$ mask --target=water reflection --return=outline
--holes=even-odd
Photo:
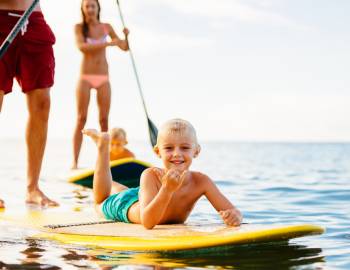
[[[0,262],[0,269],[41,269],[50,270],[65,269],[73,267],[75,269],[99,269],[103,270],[116,269],[150,269],[154,270],[173,269],[188,269],[192,268],[205,269],[294,269],[300,267],[304,269],[323,269],[325,266],[325,259],[322,253],[322,249],[310,247],[304,245],[285,242],[280,242],[261,244],[236,246],[205,249],[197,251],[192,251],[152,253],[122,252],[91,249],[85,249],[79,250],[75,247],[67,246],[58,246],[52,245],[52,242],[26,239],[25,249],[19,252],[25,256],[19,260],[19,263],[8,263]],[[43,263],[51,257],[58,249],[61,254],[58,265],[47,264]]]
[[[21,259],[19,259],[20,263],[7,263],[0,261],[0,269],[9,270],[33,269],[38,270],[42,269],[49,270],[58,270],[63,268],[58,267],[58,266],[40,263],[40,259],[41,259],[46,250],[38,245],[36,241],[32,240],[26,240],[26,246],[25,250],[18,252],[24,255]]]
[[[350,213],[348,209],[350,192],[350,144],[239,144],[217,143],[203,146],[204,153],[194,164],[199,171],[203,170],[217,181],[218,186],[243,210],[247,221],[254,224],[267,224],[312,223],[326,227],[328,232],[321,236],[293,240],[289,243],[280,243],[250,246],[244,246],[210,252],[194,253],[139,253],[99,250],[78,246],[71,246],[43,240],[29,240],[28,236],[38,233],[21,226],[24,224],[13,225],[0,220],[0,269],[175,269],[204,269],[291,269],[295,270],[310,269],[350,269],[349,258],[350,239],[349,228]],[[48,164],[50,170],[43,182],[49,193],[58,195],[64,209],[77,211],[72,219],[77,219],[92,210],[93,200],[90,190],[67,184],[66,179],[57,177],[57,172],[65,172],[65,160],[58,153],[66,144],[57,144],[52,160],[57,161]],[[4,181],[1,192],[2,196],[9,195],[6,199],[9,215],[22,210],[24,195],[21,190],[13,187],[22,185],[25,180],[22,176],[22,163],[14,158],[5,160],[11,163],[0,172]],[[206,200],[199,201],[190,219],[199,222],[216,222],[218,217]],[[3,144],[1,149],[5,154],[16,148],[17,140],[10,144]],[[49,215],[47,210],[44,217],[50,217],[50,223],[62,223],[62,216]],[[146,154],[150,147],[145,144],[142,149]],[[15,211],[10,210],[10,206],[15,206]],[[91,158],[96,157],[92,150]]]
[[[317,269],[322,269],[325,263],[325,259],[320,248],[311,248],[303,245],[289,244],[285,242],[238,246],[203,250],[195,252],[148,253],[123,253],[112,251],[108,252],[104,251],[90,251],[93,256],[93,261],[102,266],[108,265],[118,268],[123,265],[136,265],[146,267],[149,269],[160,269],[189,268],[193,267],[200,268],[230,269],[234,268],[243,269],[288,269],[300,266],[306,267],[309,265],[315,267],[317,264]]]

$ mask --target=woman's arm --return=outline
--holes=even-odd
[[[80,51],[84,53],[89,52],[91,52],[99,50],[104,49],[109,46],[113,46],[114,45],[113,42],[108,42],[96,44],[89,44],[85,42],[84,37],[82,32],[82,28],[81,24],[77,24],[75,27],[75,34],[77,46]]]
[[[128,40],[127,38],[129,34],[129,30],[126,28],[123,29],[123,32],[125,36],[125,40],[124,38],[123,40],[119,38],[114,30],[110,24],[107,24],[108,30],[109,31],[108,33],[111,38],[112,42],[114,46],[118,46],[121,49],[125,51],[128,51],[129,49]]]

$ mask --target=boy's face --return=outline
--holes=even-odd
[[[157,146],[156,146],[154,150],[157,155],[162,159],[165,169],[177,169],[181,171],[187,170],[190,166],[193,158],[199,154],[200,148],[193,136],[190,132],[186,132],[182,134],[176,133],[162,135]]]
[[[116,151],[124,148],[124,145],[126,145],[126,143],[125,139],[119,138],[115,138],[117,139],[112,139],[111,142],[110,146],[111,150],[112,151]]]

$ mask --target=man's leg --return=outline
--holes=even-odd
[[[44,153],[46,144],[49,112],[50,108],[50,94],[49,89],[37,89],[27,93],[27,104],[29,115],[26,132],[27,156],[27,173],[28,181],[26,202],[46,206],[57,206],[58,204],[47,197],[45,195],[39,188],[39,177]]]
[[[1,112],[2,106],[4,94],[4,91],[2,90],[0,90],[0,114]]]
[[[2,104],[4,95],[4,91],[0,90],[0,114],[1,112]],[[5,204],[4,206],[4,202],[1,198],[0,201],[0,208],[4,208]]]

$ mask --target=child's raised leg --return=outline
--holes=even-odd
[[[93,186],[94,200],[96,204],[100,204],[108,197],[113,193],[118,192],[122,190],[127,188],[127,187],[117,183],[113,182],[110,168],[109,153],[110,137],[107,132],[99,132],[93,129],[87,129],[82,131],[82,133],[92,138],[96,144],[98,152],[96,164],[93,181]]]
[[[92,138],[96,144],[98,152],[93,181],[93,186],[94,200],[96,204],[99,204],[105,200],[109,196],[111,192],[112,178],[109,163],[109,142],[110,138],[108,133],[104,132],[99,133],[97,130],[91,129],[87,129],[82,131],[82,133]]]

